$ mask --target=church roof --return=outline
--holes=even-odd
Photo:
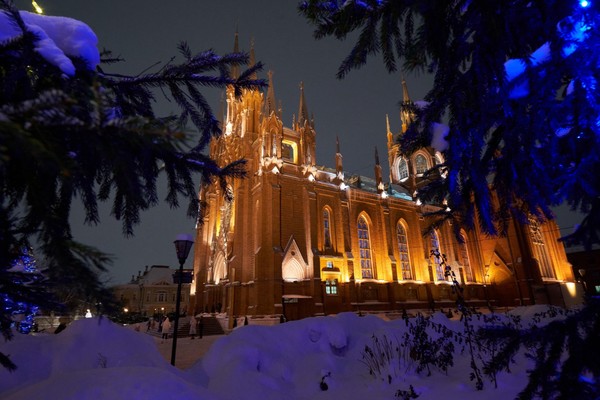
[[[172,269],[168,266],[164,265],[152,265],[150,268],[146,267],[146,269],[142,274],[141,272],[136,276],[132,276],[132,280],[128,284],[134,284],[138,285],[142,284],[147,286],[156,285],[162,285],[173,284],[173,275],[176,270]]]
[[[378,193],[377,182],[373,178],[360,175],[352,175],[344,178],[344,183],[351,188],[361,190],[372,193]],[[389,197],[392,197],[412,201],[412,197],[406,188],[395,184],[385,183],[386,191]],[[332,177],[336,176],[336,170],[329,167],[320,166],[316,168],[321,172],[322,172]]]

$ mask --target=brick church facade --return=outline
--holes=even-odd
[[[438,209],[435,205],[422,204],[416,196],[425,179],[424,172],[443,160],[443,155],[430,148],[406,157],[399,152],[396,140],[410,122],[410,115],[401,112],[402,129],[394,135],[387,123],[387,157],[391,182],[384,182],[379,157],[376,150],[374,177],[345,176],[339,142],[334,168],[318,167],[316,157],[316,133],[301,87],[298,113],[290,127],[284,126],[276,101],[272,77],[270,73],[268,91],[245,90],[240,98],[236,98],[232,89],[227,90],[223,121],[224,135],[211,141],[210,156],[222,165],[244,157],[248,178],[231,180],[227,188],[232,200],[227,200],[219,184],[202,184],[199,195],[203,205],[201,222],[197,227],[194,258],[195,290],[192,307],[197,312],[219,308],[231,315],[283,315],[289,319],[351,311],[393,311],[412,308],[435,308],[452,306],[454,299],[451,282],[445,277],[439,259],[430,256],[432,249],[445,254],[449,265],[464,288],[465,299],[473,305],[515,306],[521,304],[547,303],[566,306],[578,301],[579,291],[562,245],[558,240],[558,228],[554,222],[522,224],[510,220],[508,234],[505,238],[488,237],[477,231],[460,231],[463,241],[457,240],[452,226],[444,225],[429,234],[422,234],[431,222],[425,213]],[[404,102],[411,102],[404,82]]]

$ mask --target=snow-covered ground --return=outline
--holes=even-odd
[[[445,373],[433,367],[429,377],[427,370],[417,373],[417,363],[402,344],[407,342],[404,335],[409,329],[403,319],[387,321],[375,316],[360,317],[350,312],[335,316],[318,317],[272,326],[242,325],[231,333],[216,340],[204,357],[184,371],[170,365],[159,352],[153,336],[114,324],[107,319],[83,319],[74,322],[59,334],[16,335],[12,341],[0,343],[0,352],[8,354],[19,367],[14,373],[0,368],[0,398],[7,400],[24,399],[232,399],[396,399],[398,390],[407,391],[412,386],[421,399],[502,400],[513,399],[526,383],[526,371],[531,365],[525,357],[518,357],[510,372],[499,374],[497,389],[491,381],[484,379],[484,391],[477,391],[470,379],[470,356],[459,341],[455,342],[453,366]],[[428,331],[430,337],[439,337],[445,326],[455,332],[463,331],[463,323],[456,317],[451,319],[439,312],[430,317],[437,327]],[[379,341],[379,349],[388,351],[389,364],[382,361],[385,357],[375,356],[369,365],[381,368],[379,373],[370,374],[367,348],[376,350],[375,338]],[[511,313],[520,315],[525,327],[535,314],[546,309],[541,306],[518,308]],[[484,324],[483,318],[473,318],[473,325]],[[414,326],[417,320],[411,317],[410,325]]]

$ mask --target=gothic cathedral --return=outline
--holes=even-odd
[[[510,306],[545,303],[567,306],[577,301],[578,289],[562,243],[558,242],[558,228],[554,222],[521,224],[511,220],[507,236],[502,238],[488,237],[477,231],[460,231],[463,240],[457,240],[454,227],[444,225],[423,235],[430,221],[426,214],[442,205],[422,204],[416,196],[426,177],[424,173],[437,163],[443,162],[443,154],[431,149],[420,151],[407,157],[400,153],[396,141],[410,122],[412,116],[401,112],[402,130],[394,135],[387,122],[387,153],[391,182],[384,182],[378,155],[375,151],[374,178],[345,175],[338,141],[335,168],[318,167],[316,157],[316,133],[301,86],[298,112],[291,127],[284,127],[276,99],[271,72],[266,94],[258,90],[245,90],[237,99],[231,87],[226,93],[226,109],[223,114],[223,135],[210,143],[210,156],[222,166],[242,158],[246,160],[247,178],[229,181],[226,188],[214,183],[202,183],[199,195],[203,208],[197,229],[194,260],[195,294],[192,305],[196,312],[220,310],[232,316],[283,315],[289,319],[351,311],[365,312],[394,311],[412,308],[428,309],[453,306],[455,297],[447,271],[451,271],[464,289],[463,296],[472,306]],[[403,81],[403,102],[409,103],[408,89]],[[431,255],[432,250],[445,255],[445,260]]]

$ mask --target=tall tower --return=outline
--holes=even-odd
[[[409,126],[414,120],[413,110],[414,106],[410,98],[406,82],[403,78],[402,83],[403,100],[400,106],[400,114],[401,130],[398,134],[393,134],[390,127],[389,116],[386,117],[388,156],[390,172],[391,183],[400,185],[407,189],[413,196],[416,189],[416,185],[414,169],[412,164],[412,160],[402,153],[398,142],[400,138],[407,130]]]
[[[308,109],[302,83],[300,87],[299,114],[291,129],[283,127],[281,107],[277,107],[272,72],[268,72],[269,86],[265,94],[261,90],[246,89],[236,98],[233,86],[226,89],[226,108],[223,114],[223,135],[210,141],[210,155],[222,168],[235,161],[245,159],[246,179],[230,179],[223,185],[218,182],[205,182],[200,191],[203,223],[198,225],[194,265],[196,280],[196,311],[202,311],[220,304],[223,311],[266,314],[281,313],[281,287],[273,285],[273,281],[292,276],[311,277],[315,274],[310,268],[312,248],[300,215],[308,212],[304,200],[305,192],[303,188],[293,184],[294,180],[315,177],[316,136],[313,119],[309,119]],[[239,52],[239,40],[236,32],[233,49]],[[242,284],[245,286],[243,299],[236,298]],[[249,63],[254,64],[254,49],[252,45]],[[231,75],[240,74],[236,66]],[[284,174],[289,182],[282,182]]]
[[[196,311],[203,311],[207,304],[226,306],[222,292],[211,292],[209,300],[206,288],[213,286],[223,287],[223,283],[232,282],[236,277],[236,267],[243,257],[235,257],[237,247],[245,245],[244,234],[249,228],[244,210],[250,207],[246,180],[230,179],[225,182],[203,182],[199,193],[202,209],[200,222],[197,227],[197,248],[195,252],[194,266],[196,281]],[[234,162],[243,159],[247,160],[245,167],[250,179],[261,169],[261,153],[263,137],[259,133],[260,124],[263,114],[263,93],[255,89],[243,89],[240,97],[236,97],[234,87],[228,86],[225,92],[225,109],[222,114],[222,136],[212,139],[210,145],[210,155],[222,169]],[[239,39],[236,31],[234,42],[234,52],[239,52]],[[233,66],[231,72],[232,77],[239,76],[239,66]],[[250,66],[254,64],[254,51],[252,47],[250,61]],[[239,268],[237,274],[244,273]]]
[[[386,116],[387,140],[390,171],[390,175],[392,183],[402,186],[412,195],[413,199],[418,199],[418,189],[424,185],[429,181],[429,175],[440,173],[436,170],[432,170],[435,166],[443,162],[443,155],[431,147],[421,149],[412,154],[406,154],[401,151],[398,141],[408,129],[415,119],[415,105],[410,98],[406,82],[403,78],[402,83],[402,90],[403,98],[400,108],[400,114],[401,130],[398,134],[393,134],[390,127],[389,117]]]

